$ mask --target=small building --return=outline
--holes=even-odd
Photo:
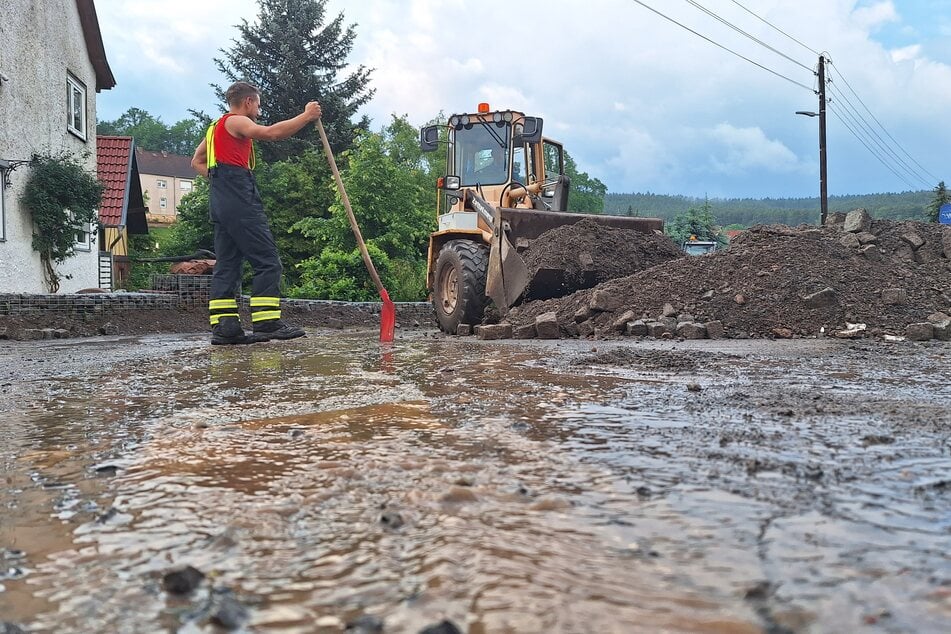
[[[56,157],[67,155],[81,162],[91,176],[96,171],[96,93],[113,88],[116,83],[106,58],[93,0],[4,0],[0,5],[0,175],[0,292],[25,293],[49,293],[51,287],[41,255],[32,248],[33,224],[31,213],[20,204],[30,170],[29,160],[35,155]],[[54,273],[61,279],[59,291],[68,292],[98,286],[99,251],[91,224],[75,235],[74,255],[61,264],[53,264]]]
[[[151,225],[170,225],[177,221],[179,205],[183,196],[191,192],[194,181],[198,175],[191,165],[191,157],[160,151],[154,151],[136,148],[136,155],[141,181],[141,186],[147,200],[148,212],[147,219]]]
[[[129,256],[129,235],[148,235],[147,210],[144,203],[133,138],[128,136],[97,136],[97,170],[99,179],[105,187],[99,212],[100,230],[99,248],[101,261],[101,271],[99,287],[108,290],[122,289],[131,272],[131,262]]]

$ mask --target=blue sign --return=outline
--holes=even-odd
[[[951,225],[951,203],[940,206],[939,212],[939,222],[943,224],[947,224]]]

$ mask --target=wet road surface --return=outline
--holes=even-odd
[[[418,334],[381,349],[373,333],[311,333],[307,339],[229,348],[208,347],[204,336],[165,336],[9,344],[0,349],[0,404],[4,409],[0,456],[0,618],[36,632],[215,631],[209,621],[224,596],[245,608],[247,631],[338,632],[362,618],[391,632],[416,632],[447,617],[465,632],[945,632],[951,630],[951,346],[828,341],[620,342],[487,342]],[[190,564],[208,576],[198,590],[187,598],[172,597],[162,589],[162,574]]]

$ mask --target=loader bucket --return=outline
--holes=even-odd
[[[510,242],[503,231],[496,231],[491,241],[485,295],[490,297],[503,314],[514,304],[518,301],[529,282],[529,272],[524,262]]]

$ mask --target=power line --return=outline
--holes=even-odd
[[[759,39],[728,21],[717,14],[701,5],[694,0],[685,0],[690,4],[700,10],[732,29],[780,56],[806,70],[811,72],[812,69]]]
[[[858,140],[866,147],[873,156],[877,159],[890,171],[907,185],[911,190],[915,190],[915,186],[908,182],[908,180],[902,175],[893,169],[887,162],[883,160],[881,156],[874,151],[866,142],[837,111],[837,108],[831,108],[832,112],[839,120],[853,135]]]
[[[834,70],[838,76],[861,104],[872,118],[884,132],[906,156],[922,170],[936,181],[941,180],[929,171],[911,156],[885,128],[855,91],[844,76],[838,70],[835,65],[830,62]]]
[[[714,45],[756,66],[793,84],[813,92],[815,91],[810,87],[748,58],[700,33],[668,16],[639,0],[633,0],[633,1],[663,18],[675,24]]]
[[[751,15],[772,28],[817,56],[821,55],[820,53],[784,31],[778,27],[774,25],[743,5],[739,2],[735,0],[730,0],[735,4],[747,12]]]
[[[919,180],[926,185],[930,187],[930,182],[905,162],[868,123],[861,114],[849,100],[834,84],[829,83],[835,93],[845,105],[852,117],[852,121],[867,135],[866,137],[892,159],[897,165],[914,178]]]

